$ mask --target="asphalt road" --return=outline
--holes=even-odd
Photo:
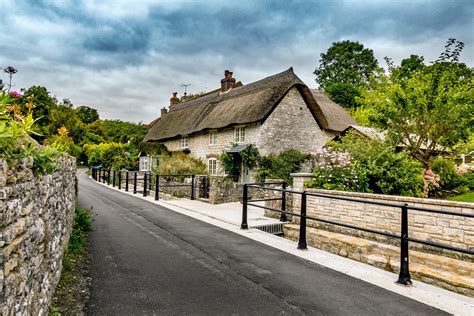
[[[434,308],[270,247],[225,230],[172,211],[143,200],[134,198],[98,185],[81,173],[79,177],[79,205],[88,208],[93,207],[94,217],[94,230],[90,233],[91,253],[90,271],[92,282],[88,313],[92,315],[228,315],[242,314],[265,315],[288,314],[333,315],[436,315],[444,313]]]

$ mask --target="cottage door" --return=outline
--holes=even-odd
[[[249,183],[250,181],[250,172],[249,168],[248,168],[244,166],[242,166],[242,184]]]

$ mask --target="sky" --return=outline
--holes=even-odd
[[[13,79],[14,90],[37,85],[44,86],[60,100],[67,97],[75,106],[86,105],[98,109],[101,118],[148,123],[159,116],[161,107],[168,106],[172,91],[177,91],[180,97],[184,91],[183,84],[189,84],[188,94],[217,89],[226,69],[233,71],[236,79],[246,84],[293,67],[296,74],[310,87],[316,87],[313,72],[318,65],[320,54],[326,51],[333,42],[344,40],[358,41],[372,50],[383,67],[383,56],[391,57],[396,64],[411,54],[423,55],[426,61],[433,61],[440,55],[448,38],[455,38],[465,43],[465,48],[461,55],[461,61],[474,67],[474,1],[452,0],[396,0],[256,1],[246,1],[99,0],[0,0],[0,67],[13,66],[19,70]],[[1,72],[0,79],[7,80],[7,75]]]

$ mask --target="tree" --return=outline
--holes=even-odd
[[[359,95],[359,89],[367,85],[371,76],[375,74],[378,68],[378,63],[371,49],[366,48],[360,43],[346,40],[346,41],[337,42],[333,43],[326,53],[321,53],[321,58],[319,62],[319,67],[313,72],[316,76],[316,81],[322,89],[326,91],[333,100],[346,107],[355,107],[355,97]]]
[[[79,106],[76,110],[77,114],[81,121],[85,124],[89,124],[99,119],[99,115],[97,110],[93,108],[86,106],[82,105],[84,106]]]
[[[29,97],[33,97],[33,102],[35,106],[33,110],[33,115],[35,119],[39,119],[37,124],[42,127],[51,123],[50,113],[52,108],[57,105],[57,99],[53,96],[51,96],[49,92],[45,87],[39,86],[33,86],[24,91],[24,98],[22,99],[25,104]]]
[[[373,82],[372,88],[363,93],[360,99],[365,107],[376,109],[376,111],[369,111],[371,121],[378,126],[387,130],[389,138],[396,144],[402,145],[409,151],[412,156],[423,164],[425,169],[425,181],[424,194],[428,193],[430,182],[436,186],[436,177],[430,169],[431,160],[437,154],[455,145],[462,139],[466,139],[473,129],[474,97],[474,88],[473,71],[464,64],[457,62],[458,56],[448,55],[450,59],[442,59],[412,72],[410,78],[400,77],[397,70],[393,69],[388,75],[379,76],[379,80]]]

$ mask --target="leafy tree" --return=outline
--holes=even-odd
[[[31,97],[33,98],[33,102],[35,106],[33,110],[33,118],[38,119],[38,126],[45,126],[51,123],[51,119],[50,115],[51,109],[57,105],[57,99],[53,96],[51,96],[49,92],[45,87],[39,86],[32,86],[24,91],[23,98],[23,104],[26,104],[28,98]]]
[[[78,116],[83,123],[88,124],[89,124],[98,120],[99,119],[99,115],[97,110],[93,108],[86,106],[82,105],[84,106],[79,106],[76,110]]]
[[[372,50],[359,43],[346,40],[346,41],[337,42],[333,43],[326,53],[321,53],[321,58],[319,62],[319,67],[313,72],[316,76],[316,81],[323,90],[325,90],[334,101],[346,107],[355,107],[355,96],[358,96],[360,88],[368,84],[370,77],[374,75],[378,68],[378,63],[375,58]]]
[[[430,163],[433,157],[439,153],[465,139],[472,133],[474,106],[473,71],[463,64],[457,62],[457,57],[448,54],[450,60],[441,59],[429,66],[414,71],[409,78],[402,78],[398,75],[398,71],[393,70],[387,75],[381,76],[378,81],[373,81],[372,89],[365,91],[360,99],[365,107],[375,109],[377,111],[369,111],[371,121],[376,125],[387,130],[389,138],[395,143],[403,145],[413,157],[422,163],[425,168],[425,196],[429,190],[429,183],[437,185],[430,168]]]
[[[84,134],[84,126],[78,117],[73,109],[67,106],[59,105],[61,106],[55,106],[50,109],[50,114],[49,118],[51,122],[48,126],[48,132],[47,136],[56,134],[59,128],[64,127],[68,130],[68,135],[72,138],[73,142],[77,144],[81,142]]]

